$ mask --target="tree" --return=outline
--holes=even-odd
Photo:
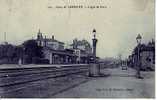
[[[10,44],[5,46],[7,46],[7,50],[6,53],[7,51],[6,55],[8,60],[8,62],[12,62],[14,53],[15,51],[15,46],[14,46]]]
[[[42,47],[40,46],[38,46],[37,42],[34,40],[28,40],[23,43],[24,48],[23,46],[25,58],[26,59],[26,63],[32,63],[32,58],[38,57],[36,58],[42,58],[43,56]]]
[[[91,53],[92,48],[90,44],[87,40],[83,39],[82,41],[82,45],[85,45],[85,49],[86,51],[90,51]]]
[[[77,49],[78,43],[78,41],[76,37],[73,41],[73,49]]]
[[[122,53],[119,53],[118,56],[118,60],[120,67],[122,63]]]
[[[4,63],[16,63],[16,60],[14,60],[18,58],[18,56],[15,56],[20,53],[16,51],[17,46],[10,44],[6,44],[4,45],[0,45],[0,58],[3,64]],[[3,63],[3,61],[4,61],[4,62]]]

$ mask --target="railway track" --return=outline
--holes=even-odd
[[[51,78],[61,77],[73,74],[82,73],[84,73],[88,71],[88,66],[90,65],[78,65],[74,67],[75,66],[66,66],[62,65],[58,67],[46,67],[32,68],[28,68],[6,69],[0,70],[0,88],[6,87],[13,86],[17,85],[31,82],[38,81],[46,79]]]

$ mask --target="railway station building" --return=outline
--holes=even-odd
[[[38,45],[43,47],[43,51],[45,59],[49,60],[49,64],[67,64],[84,63],[88,63],[89,56],[93,53],[92,52],[90,45],[86,40],[78,41],[73,41],[72,45],[71,43],[69,47],[70,48],[65,48],[65,46],[64,42],[63,42],[56,40],[54,36],[51,37],[53,38],[48,38],[41,33],[39,29],[39,32],[37,34],[37,38],[36,40]]]

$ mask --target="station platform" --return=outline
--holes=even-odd
[[[51,67],[55,67],[59,68],[63,66],[65,67],[68,66],[74,66],[72,67],[79,66],[84,66],[89,64],[50,64],[44,65],[46,64],[43,65],[39,64],[41,65],[37,64],[29,64],[25,65],[11,64],[3,64],[1,65],[0,66],[0,70],[7,69],[21,69],[34,68],[42,68],[49,67],[47,68]]]
[[[141,75],[145,78],[143,79],[138,79],[135,77],[129,75],[132,74],[132,75],[136,73],[135,70],[129,68],[128,71],[122,71],[121,68],[115,68],[117,69],[112,69],[104,71],[106,73],[110,72],[108,73],[112,74],[108,77],[97,77],[90,80],[92,81],[89,81],[76,87],[62,93],[60,93],[54,96],[54,97],[59,98],[154,98],[155,96],[155,77],[154,72],[141,72]],[[128,75],[130,76],[125,76]]]

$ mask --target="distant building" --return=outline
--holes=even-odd
[[[147,44],[141,44],[140,49],[139,53],[140,51],[140,59],[141,69],[144,70],[155,70],[155,43],[153,39],[152,41]],[[130,55],[128,59],[129,63],[129,65],[133,67],[137,67],[137,62],[138,64],[137,60],[138,62],[137,57],[138,57],[137,53],[138,55],[137,47],[136,47],[133,52],[132,55]]]

